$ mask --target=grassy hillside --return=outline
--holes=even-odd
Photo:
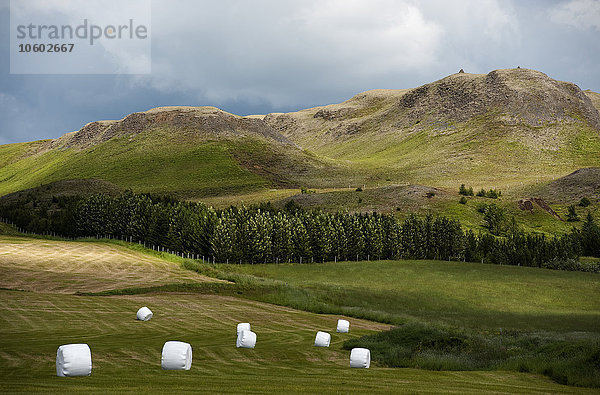
[[[327,178],[352,178],[353,174],[344,165],[323,159],[302,150],[283,136],[275,132],[260,119],[239,117],[211,107],[185,108],[155,108],[143,113],[134,113],[119,121],[92,122],[76,132],[67,134],[58,139],[31,143],[15,144],[0,147],[0,195],[62,180],[95,178],[110,182],[121,188],[130,188],[138,192],[171,193],[186,198],[246,193],[267,188],[290,186],[298,187],[304,183],[318,184]]]
[[[275,265],[217,265],[218,269],[226,272],[247,274],[263,278],[284,281],[291,286],[308,289],[313,297],[309,303],[329,305],[359,314],[380,314],[392,322],[399,323],[413,319],[449,324],[454,326],[496,330],[500,328],[542,331],[585,331],[600,334],[600,301],[596,296],[600,291],[600,276],[583,273],[553,271],[542,269],[449,262],[423,261],[378,261],[374,262],[347,262],[306,265],[285,264]]]
[[[554,80],[537,71],[520,69],[494,71],[486,75],[456,74],[412,90],[392,91],[379,90],[362,93],[343,103],[286,114],[273,114],[264,118],[268,124],[302,146],[324,156],[348,161],[364,169],[374,171],[377,175],[372,181],[378,183],[391,181],[450,187],[461,182],[471,182],[476,188],[492,186],[503,189],[540,182],[563,176],[581,167],[598,165],[600,156],[600,117],[591,100],[575,85]]]
[[[81,292],[97,292],[120,288],[161,285],[175,283],[194,283],[215,282],[216,280],[182,269],[178,264],[145,254],[117,245],[87,241],[68,242],[46,239],[33,239],[25,237],[0,235],[0,288],[40,292],[70,293]]]
[[[301,392],[322,393],[351,392],[388,393],[392,391],[401,393],[432,392],[445,388],[462,393],[500,392],[507,393],[591,393],[587,390],[559,385],[539,375],[507,372],[436,372],[413,369],[392,369],[373,366],[370,370],[349,369],[348,352],[341,349],[344,340],[384,329],[384,325],[351,319],[352,331],[346,335],[334,333],[337,317],[307,313],[229,297],[175,294],[146,295],[123,297],[91,297],[0,291],[0,296],[4,302],[0,308],[0,372],[3,378],[0,383],[2,392],[145,392],[175,392],[190,391],[206,393],[224,392],[287,393]],[[55,376],[54,360],[58,346],[70,342],[87,342],[92,350],[93,366],[92,376],[83,378],[60,378]],[[193,346],[193,363],[190,371],[162,371],[160,367],[161,349],[166,340],[188,341]],[[255,350],[235,349],[235,324],[249,321],[258,336]],[[319,349],[312,346],[317,329],[332,332],[332,343],[329,349]],[[154,311],[154,318],[146,323],[134,320],[136,310],[145,304]]]
[[[100,178],[111,182],[123,188],[130,188],[142,192],[173,192],[178,193],[205,191],[232,188],[246,189],[267,184],[266,180],[240,167],[228,154],[226,145],[213,142],[202,142],[198,144],[166,144],[168,138],[167,134],[153,133],[147,138],[130,141],[125,137],[113,139],[94,149],[79,151],[69,149],[62,151],[51,151],[28,157],[4,167],[0,171],[0,177],[6,181],[2,183],[0,193],[3,194],[63,179],[71,179]]]
[[[581,199],[585,197],[594,201],[600,200],[600,168],[584,168],[576,171],[564,177],[534,188],[532,188],[532,192],[545,198],[552,202],[559,202],[578,203]]]
[[[498,301],[485,302],[486,297],[510,293],[509,282],[515,280],[516,271],[502,274],[504,269],[521,269],[478,265],[449,265],[433,262],[381,263],[380,271],[373,270],[373,263],[348,263],[336,265],[288,265],[268,267],[260,266],[205,267],[204,271],[238,277],[235,285],[218,288],[199,288],[204,292],[225,292],[221,295],[183,292],[194,288],[166,286],[160,293],[139,289],[140,285],[173,284],[182,278],[175,266],[185,262],[180,258],[141,254],[138,246],[117,242],[67,242],[4,236],[0,243],[0,266],[7,273],[16,272],[18,264],[40,277],[29,292],[0,290],[0,383],[1,392],[121,392],[125,391],[146,392],[307,392],[432,393],[444,388],[457,393],[590,393],[594,391],[557,384],[538,374],[498,371],[467,371],[455,372],[386,368],[375,363],[369,370],[350,369],[343,342],[388,329],[389,325],[350,318],[350,334],[335,334],[335,325],[339,315],[315,314],[251,300],[279,295],[275,302],[285,302],[285,296],[318,297],[326,289],[333,301],[356,313],[349,300],[362,300],[362,308],[380,311],[382,294],[404,295],[403,303],[414,309],[423,295],[420,320],[439,307],[458,308],[454,315],[472,319],[479,317],[478,308],[504,309],[508,302]],[[537,302],[529,301],[510,313],[528,311],[529,318],[540,314],[536,322],[541,322],[544,316],[560,315],[567,321],[582,314],[579,320],[592,324],[597,315],[596,299],[586,294],[598,291],[578,273],[537,272],[540,281],[533,282],[534,272],[519,283],[518,295],[527,298],[544,295]],[[90,377],[69,379],[55,377],[54,363],[57,346],[74,342],[87,342],[92,349],[93,371]],[[160,370],[160,350],[167,339],[191,342],[194,352],[192,370],[185,372]],[[55,292],[74,292],[81,289],[77,281],[88,279],[89,268],[98,273],[96,290],[129,285],[136,286],[141,294],[109,296],[78,296]],[[235,324],[249,321],[259,338],[255,350],[235,349]],[[332,333],[331,347],[325,350],[312,347],[317,329]],[[144,304],[153,310],[154,318],[147,322],[135,321],[135,311]],[[560,290],[545,291],[559,283],[567,297],[552,314],[545,310],[555,303]],[[445,292],[458,294],[454,300],[446,301],[442,290],[433,287],[445,278],[450,286]],[[547,327],[569,330],[569,324],[550,319]],[[289,281],[288,292],[267,277]],[[475,309],[469,310],[460,298],[474,298]],[[393,277],[399,275],[410,284],[411,292]],[[48,270],[57,274],[51,281],[43,281]],[[6,280],[2,287],[15,288],[20,284]],[[30,255],[34,261],[21,263],[17,258]],[[573,303],[577,297],[586,301],[578,307]],[[406,311],[399,316],[403,321],[410,318]],[[477,280],[478,287],[462,287]],[[439,297],[441,306],[431,302]],[[264,279],[246,274],[265,275]],[[388,299],[389,306],[398,300]]]
[[[96,147],[80,151],[70,148],[63,150],[53,150],[29,156],[0,168],[0,195],[60,180],[97,178],[108,181],[122,188],[130,188],[138,192],[169,193],[187,197],[240,193],[280,185],[297,184],[298,172],[317,182],[323,175],[325,165],[294,148],[287,146],[276,146],[267,140],[248,138],[244,140],[208,140],[197,137],[187,137],[181,141],[173,141],[170,130],[153,130],[131,139],[127,137],[114,138]]]

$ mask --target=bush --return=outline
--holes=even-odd
[[[590,200],[586,197],[584,197],[579,201],[578,205],[581,207],[586,207],[590,205],[591,204]]]
[[[575,222],[580,220],[578,216],[574,205],[570,205],[568,208],[567,219],[568,222]]]
[[[487,194],[486,190],[482,188],[479,192],[478,191],[476,196],[481,197],[486,197],[486,193]]]
[[[600,264],[596,263],[583,263],[575,259],[569,258],[555,258],[551,260],[542,264],[543,268],[555,270],[574,271],[589,272],[596,273],[600,273]]]
[[[474,196],[473,188],[469,186],[468,190],[465,186],[465,184],[461,184],[460,188],[459,189],[459,194],[465,196]]]
[[[562,384],[592,387],[600,387],[600,341],[591,338],[573,339],[558,335],[544,335],[513,331],[505,333],[481,332],[440,327],[417,323],[408,323],[390,330],[345,341],[342,348],[349,350],[355,347],[370,348],[373,360],[391,367],[407,367],[434,370],[506,370],[541,373]]]
[[[467,203],[467,200],[465,196],[462,196],[459,201],[459,203],[464,205],[465,204]]]
[[[431,191],[430,191],[426,193],[426,197],[429,198],[431,198],[435,196],[436,194],[435,192]]]
[[[486,194],[485,196],[489,198],[496,199],[501,196],[501,191],[498,191],[494,189],[490,189]]]

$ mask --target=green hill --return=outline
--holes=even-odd
[[[594,93],[585,94],[575,84],[557,81],[538,71],[522,69],[495,70],[486,75],[459,73],[411,90],[379,90],[364,92],[343,103],[303,110],[295,113],[267,115],[265,121],[272,127],[303,147],[330,158],[349,161],[359,167],[376,173],[378,181],[406,182],[455,188],[463,181],[478,187],[498,187],[505,189],[563,176],[581,167],[597,166],[600,162],[600,116],[593,103],[599,101]]]
[[[354,262],[306,265],[210,265],[146,250],[139,245],[115,241],[64,241],[0,235],[1,304],[0,309],[0,391],[5,392],[186,392],[304,392],[431,393],[447,387],[462,393],[595,393],[597,389],[559,385],[544,374],[562,383],[596,386],[597,375],[590,360],[573,372],[567,369],[578,363],[577,356],[597,350],[598,324],[597,277],[589,273],[575,273],[527,268],[438,261]],[[386,320],[406,329],[418,327],[423,331],[436,332],[457,326],[461,332],[447,339],[448,346],[465,333],[475,333],[487,340],[479,348],[499,337],[508,344],[509,360],[525,361],[521,365],[480,369],[462,368],[387,369],[373,352],[373,363],[369,370],[349,369],[346,341],[389,329],[391,325],[356,318],[360,316]],[[54,357],[59,344],[87,342],[92,350],[93,370],[90,377],[67,379],[55,377]],[[190,372],[164,371],[160,368],[161,347],[167,339],[191,342],[194,355]],[[255,350],[235,349],[235,324],[249,321],[258,337]],[[329,348],[313,347],[316,330],[330,331],[333,339]],[[135,313],[140,306],[149,306],[155,315],[148,323],[134,320]],[[336,319],[343,317],[350,321],[351,333],[335,333]],[[215,276],[237,280],[228,284],[182,269],[181,265]],[[527,347],[541,350],[541,356],[519,355]],[[73,292],[113,290],[93,296]],[[31,281],[23,281],[25,271]],[[424,353],[422,359],[433,357]]]
[[[557,81],[538,71],[522,69],[510,69],[481,74],[458,73],[414,89],[366,91],[345,102],[283,114],[241,117],[210,107],[164,107],[130,115],[121,120],[92,122],[76,132],[69,133],[57,139],[0,146],[0,195],[63,180],[96,179],[112,183],[118,188],[130,188],[137,192],[170,193],[186,199],[204,200],[220,206],[287,198],[301,187],[316,189],[317,194],[342,192],[343,198],[310,198],[307,204],[314,207],[321,201],[339,208],[388,211],[413,205],[413,199],[406,200],[403,193],[390,193],[382,189],[384,198],[360,205],[341,188],[394,188],[405,185],[421,185],[438,189],[437,195],[448,197],[441,206],[424,199],[417,204],[419,210],[433,207],[434,211],[444,211],[461,183],[479,188],[498,188],[512,201],[528,198],[542,186],[581,168],[600,166],[600,95],[589,91],[583,92],[575,84]]]
[[[122,188],[130,188],[139,192],[173,193],[183,197],[194,197],[236,193],[268,187],[299,186],[299,180],[317,183],[326,171],[333,176],[344,173],[343,168],[303,151],[283,136],[275,132],[260,119],[239,117],[211,107],[191,108],[174,107],[153,109],[144,113],[134,113],[119,121],[106,121],[90,123],[77,132],[67,134],[58,139],[0,146],[0,161],[3,165],[0,171],[0,195],[61,180],[94,178],[108,181]]]

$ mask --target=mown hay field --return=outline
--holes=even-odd
[[[592,390],[559,385],[546,377],[536,374],[496,371],[451,372],[388,368],[375,364],[367,370],[349,368],[349,351],[342,349],[343,341],[388,329],[389,325],[348,317],[352,327],[349,334],[336,334],[335,328],[338,315],[317,314],[232,296],[179,292],[113,296],[81,296],[73,293],[150,285],[213,281],[194,272],[181,269],[178,263],[109,243],[54,241],[3,236],[0,242],[0,267],[3,272],[0,299],[0,391],[4,393],[21,392],[174,392],[185,391],[208,392],[295,393],[300,392],[323,393],[344,392],[391,393],[430,393],[434,392],[471,393],[592,393]],[[56,377],[55,364],[56,350],[61,344],[87,342],[92,350],[93,368],[91,377],[67,378]],[[161,348],[168,339],[189,342],[194,350],[191,371],[163,371],[160,366]],[[258,337],[256,349],[235,349],[235,327],[238,322],[250,322]],[[333,334],[330,348],[313,348],[314,337],[319,329]],[[135,313],[140,306],[149,306],[155,314],[149,322],[135,321]],[[29,272],[31,276],[27,281],[22,280],[23,272]]]

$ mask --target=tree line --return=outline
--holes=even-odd
[[[422,217],[411,215],[401,221],[391,215],[379,214],[328,213],[318,210],[304,210],[292,201],[280,210],[268,204],[250,207],[232,207],[219,211],[200,203],[186,202],[171,198],[154,196],[127,191],[117,196],[98,194],[78,199],[68,198],[60,210],[49,208],[39,203],[37,209],[21,205],[0,206],[0,216],[31,232],[44,233],[52,232],[71,237],[107,237],[122,238],[186,254],[191,254],[222,263],[249,263],[316,262],[350,260],[410,259],[431,259],[480,262],[484,263],[541,267],[566,260],[575,260],[581,255],[600,256],[600,229],[589,214],[581,229],[574,228],[569,234],[552,237],[522,231],[514,220],[501,238],[486,232],[463,231],[459,221],[429,214]]]

